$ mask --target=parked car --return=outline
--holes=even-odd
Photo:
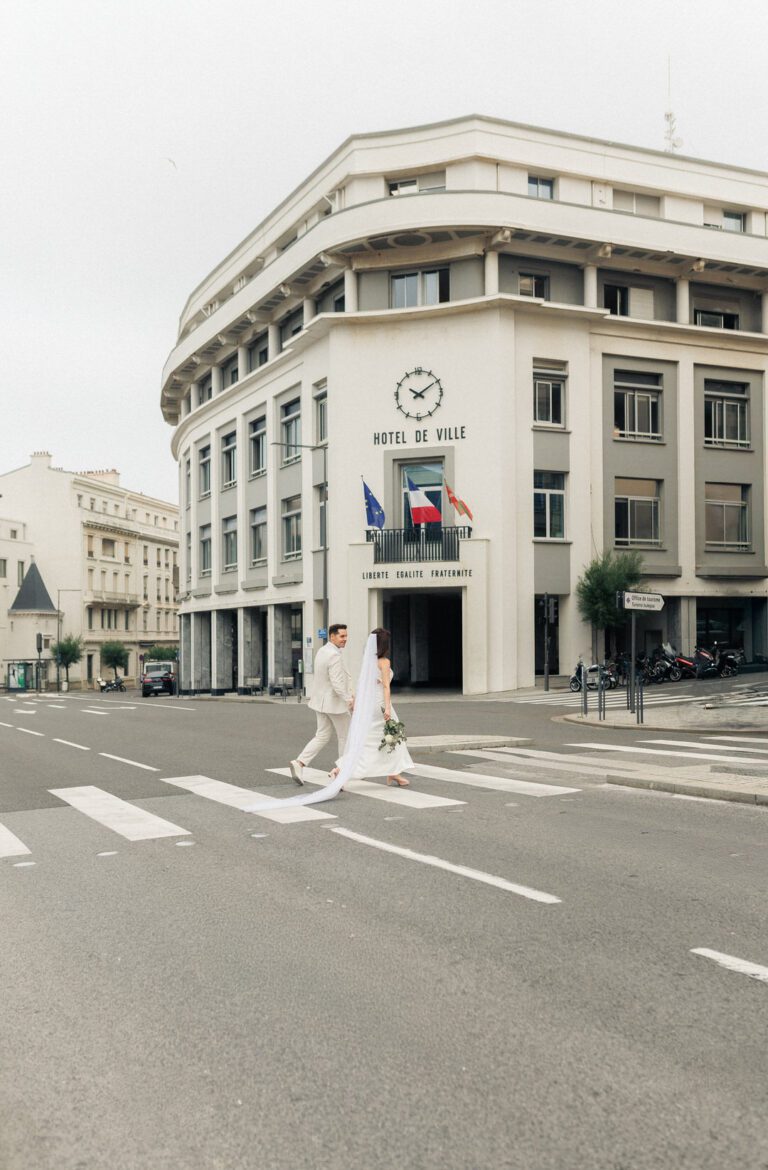
[[[171,661],[151,661],[145,664],[141,680],[142,698],[162,693],[174,694],[176,690],[176,663]]]

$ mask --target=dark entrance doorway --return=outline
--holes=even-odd
[[[392,632],[392,662],[394,673],[393,686],[398,687],[419,687],[461,690],[463,680],[461,592],[445,590],[437,592],[417,591],[408,593],[392,592],[384,595],[384,626]]]

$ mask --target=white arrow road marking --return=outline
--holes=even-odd
[[[30,854],[31,850],[26,846],[8,829],[4,825],[0,824],[0,858],[5,857],[18,856]]]
[[[421,809],[461,805],[465,802],[423,793],[408,787],[388,787],[383,781],[376,783],[366,780],[349,780],[345,786],[345,790],[351,793],[364,795],[376,799],[416,809]],[[328,783],[328,775],[320,770],[305,767],[303,777],[306,783],[322,787]],[[290,770],[285,768],[267,770],[286,777],[290,775]]]
[[[130,840],[152,839],[172,836],[189,835],[189,831],[161,818],[94,786],[81,786],[48,790],[55,796],[92,819]]]
[[[240,787],[201,775],[183,777],[165,778],[161,782],[184,789],[198,796],[242,810],[262,800],[268,803],[271,798],[256,791]],[[257,815],[278,823],[293,823],[312,820],[327,819],[335,819],[334,815],[307,806],[293,806],[281,809],[277,803],[274,809],[270,808],[260,811]]]
[[[730,955],[706,948],[695,948],[690,952],[710,959],[728,970],[745,975],[759,981],[768,983],[768,968]]]
[[[431,855],[422,854],[409,849],[383,842],[340,827],[328,827],[330,831],[362,844],[414,861],[478,881],[541,903],[550,904],[558,904],[562,900],[553,895],[511,882],[499,877],[468,867],[452,863]]]

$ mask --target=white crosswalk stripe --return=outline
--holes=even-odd
[[[530,781],[448,769],[430,765],[416,765],[415,770],[417,774],[425,777],[468,786],[499,791],[509,794],[542,797],[567,794],[581,791],[576,788],[534,782]],[[450,754],[478,757],[484,759],[499,759],[505,763],[512,763],[512,758],[487,749],[474,751],[462,751]]]
[[[245,811],[250,806],[262,799],[266,801],[272,798],[254,790],[241,787],[204,776],[199,775],[185,777],[165,778],[163,782],[186,790],[198,796]],[[335,819],[335,814],[319,810],[312,807],[293,806],[285,809],[269,809],[253,814],[277,823],[286,824],[325,819]]]
[[[367,780],[350,780],[344,788],[348,792],[415,809],[422,809],[462,805],[463,801],[435,796],[410,788],[388,787],[382,782],[375,783]],[[328,783],[327,773],[318,770],[305,767],[303,774],[304,782],[312,785],[323,786]],[[282,776],[290,776],[290,769],[281,768],[268,770]],[[412,771],[420,771],[418,767]]]
[[[189,831],[94,786],[78,786],[69,788],[49,789],[51,793],[87,816],[131,841],[161,838],[171,836],[189,835]]]
[[[696,745],[691,742],[689,751],[676,751],[657,748],[647,748],[599,743],[582,743],[566,745],[574,747],[585,748],[598,752],[610,752],[684,758],[699,761],[706,761],[733,764],[734,760],[732,756],[704,752],[696,749]],[[743,765],[751,765],[768,767],[768,759],[747,758],[739,757],[739,763]],[[668,741],[657,741],[661,743]]]
[[[0,823],[0,858],[20,856],[30,854],[31,850],[5,826]]]
[[[667,687],[644,687],[644,706],[665,706],[704,701],[708,696],[700,691],[698,693],[688,688],[679,691],[674,683]],[[522,704],[563,706],[571,708],[581,709],[583,702],[581,693],[562,690],[512,697],[510,702]],[[614,690],[605,692],[606,707],[612,709],[627,709],[627,696],[624,687]],[[588,709],[592,711],[596,710],[598,701],[598,692],[591,689],[588,693]]]

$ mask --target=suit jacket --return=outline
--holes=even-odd
[[[314,680],[311,698],[308,705],[311,709],[332,714],[339,714],[347,712],[352,698],[351,679],[345,665],[341,650],[329,641],[318,652],[314,662]]]

